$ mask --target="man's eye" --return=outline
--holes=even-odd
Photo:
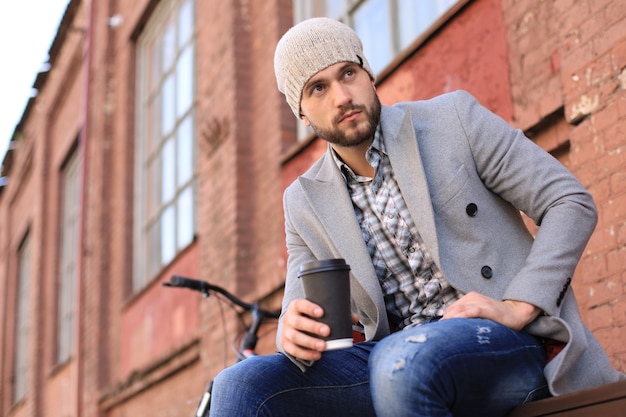
[[[353,69],[347,69],[343,74],[343,79],[346,80],[351,80],[355,78],[356,76],[356,71]]]
[[[311,88],[311,93],[312,95],[319,94],[323,91],[323,86],[321,85],[316,85]]]

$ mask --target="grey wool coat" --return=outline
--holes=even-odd
[[[542,308],[543,314],[526,328],[529,333],[567,343],[564,349],[544,369],[553,396],[617,381],[626,377],[613,369],[601,346],[582,322],[570,283],[577,264],[597,221],[596,209],[591,196],[578,181],[562,164],[500,118],[483,107],[468,92],[456,91],[430,100],[383,106],[380,121],[388,155],[403,196],[427,248],[450,283],[461,292],[475,291],[498,300],[507,299],[524,301]],[[382,292],[361,234],[345,182],[330,153],[326,152],[309,170],[285,190],[284,205],[288,263],[283,312],[291,300],[305,297],[297,275],[301,264],[317,259],[344,258],[351,268],[352,311],[359,315],[367,340],[379,340],[390,333]],[[534,238],[522,222],[520,210],[541,227]],[[290,358],[304,370],[310,364]]]

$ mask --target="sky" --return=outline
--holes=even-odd
[[[48,59],[48,53],[69,0],[0,0],[0,165],[3,160],[16,125],[20,120],[28,101],[32,94],[32,87],[39,72]]]

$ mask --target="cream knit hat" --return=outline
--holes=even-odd
[[[274,59],[274,68],[279,91],[285,95],[287,101],[296,117],[300,118],[300,103],[304,86],[313,75],[334,64],[341,62],[353,62],[362,66],[374,81],[374,74],[363,54],[362,44],[356,32],[348,26],[332,18],[320,17],[306,20],[296,25],[286,32],[277,44]]]

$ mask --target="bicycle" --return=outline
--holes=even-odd
[[[239,347],[235,349],[237,356],[237,362],[239,362],[256,355],[255,350],[259,337],[258,333],[261,325],[267,319],[278,319],[280,314],[261,309],[257,303],[250,304],[243,301],[232,294],[225,289],[216,285],[211,284],[205,281],[175,275],[171,277],[169,282],[162,283],[164,287],[185,288],[200,292],[205,298],[209,298],[212,293],[223,295],[233,306],[238,306],[251,315],[252,321],[246,328],[245,334],[242,338]],[[197,407],[194,417],[208,417],[210,409],[211,394],[213,381],[209,381]]]

